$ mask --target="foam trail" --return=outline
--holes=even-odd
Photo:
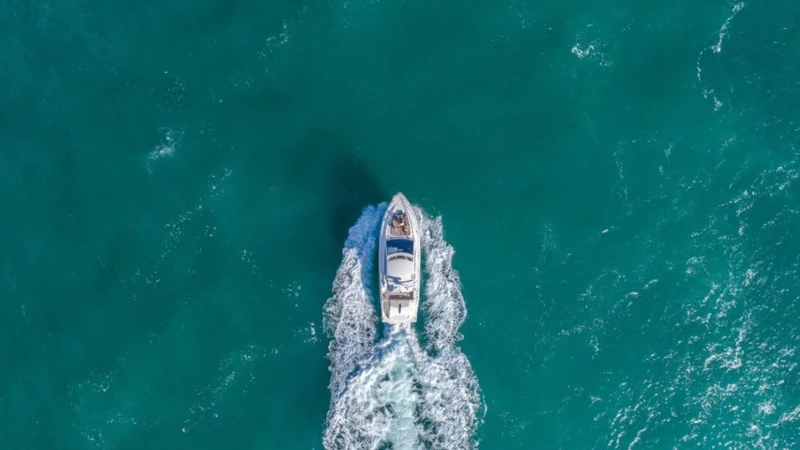
[[[431,220],[422,210],[417,209],[421,227],[423,251],[425,256],[427,280],[423,294],[422,313],[425,319],[426,353],[418,352],[418,359],[433,355],[424,360],[426,377],[422,378],[426,418],[435,427],[430,438],[445,437],[447,442],[441,448],[469,448],[478,425],[477,415],[481,405],[478,382],[467,358],[456,345],[462,337],[458,330],[467,317],[466,305],[462,294],[459,275],[452,265],[454,250],[445,240],[441,216]]]
[[[452,268],[452,259],[455,251],[444,239],[443,227],[441,217],[431,220],[418,208],[416,213],[422,219],[420,223],[428,280],[425,286],[425,301],[421,306],[427,320],[427,325],[425,330],[431,349],[437,351],[452,349],[461,336],[458,330],[466,318],[466,306],[461,290],[461,283],[457,272]]]
[[[467,316],[457,272],[452,267],[453,248],[444,241],[441,218],[431,220],[418,209],[428,281],[422,294],[426,344],[422,347],[414,329],[387,326],[380,341],[375,343],[376,332],[371,283],[378,227],[386,205],[367,208],[352,228],[343,252],[343,258],[334,283],[333,296],[325,305],[326,330],[332,339],[329,347],[331,403],[324,438],[325,448],[329,450],[372,449],[390,449],[396,450],[429,449],[453,450],[477,448],[474,436],[478,423],[477,414],[481,404],[478,384],[468,360],[455,344],[461,338],[458,329]]]
[[[386,208],[386,203],[376,207],[372,206],[365,208],[360,218],[350,229],[343,251],[343,257],[333,285],[333,295],[324,306],[323,328],[333,338],[329,345],[330,369],[332,375],[329,387],[334,399],[340,395],[345,386],[346,377],[353,372],[358,362],[370,354],[376,336],[375,313],[370,293],[371,289],[371,278],[377,239],[378,225]]]

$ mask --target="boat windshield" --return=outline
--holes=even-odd
[[[392,239],[386,241],[387,251],[387,255],[400,252],[404,253],[413,254],[413,249],[414,243],[412,240],[404,239]]]

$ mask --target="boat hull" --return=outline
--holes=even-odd
[[[397,193],[388,206],[381,225],[379,248],[379,265],[381,318],[382,322],[395,325],[412,324],[417,320],[420,299],[421,269],[421,258],[419,222],[416,212],[403,194]]]

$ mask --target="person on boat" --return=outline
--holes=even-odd
[[[405,216],[403,211],[398,211],[394,213],[392,221],[393,221],[393,227],[398,228],[404,228],[405,226]]]

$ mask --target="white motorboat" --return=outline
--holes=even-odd
[[[415,212],[406,198],[402,193],[398,193],[393,198],[387,209],[381,226],[379,248],[380,293],[381,301],[381,318],[383,322],[391,324],[409,324],[416,323],[420,297],[421,269],[421,258],[419,224]]]

